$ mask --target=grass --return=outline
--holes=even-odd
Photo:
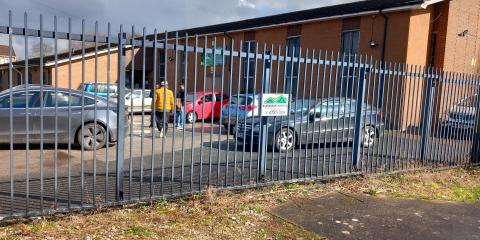
[[[363,177],[340,179],[324,183],[312,182],[280,185],[237,192],[219,192],[215,189],[210,189],[204,194],[171,201],[164,199],[145,205],[102,210],[95,212],[70,214],[63,216],[57,215],[52,217],[20,222],[0,227],[0,239],[131,239],[274,239],[320,239],[320,237],[302,228],[271,215],[269,210],[287,202],[294,202],[304,198],[316,198],[335,191],[356,194],[366,194],[378,197],[390,197],[475,203],[480,201],[480,167],[469,169],[457,169],[439,172],[428,171],[394,175],[388,175],[373,177]]]

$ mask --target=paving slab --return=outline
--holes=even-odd
[[[393,240],[416,239],[433,239],[437,240],[446,239],[480,239],[480,204],[447,203],[443,202],[374,197],[363,195],[351,195],[335,192],[319,198],[297,199],[289,202],[274,209],[272,213],[302,226],[328,239],[389,239]]]

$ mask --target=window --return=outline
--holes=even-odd
[[[158,58],[159,66],[159,70],[158,74],[159,78],[159,82],[165,81],[166,80],[165,73],[165,51],[163,50],[159,50],[159,55],[158,53],[159,60]],[[147,86],[147,83],[146,84]]]
[[[238,96],[240,97],[234,96],[230,99],[230,104],[233,105],[252,105],[254,101],[253,102],[253,98],[248,97],[244,96]]]
[[[213,102],[213,96],[215,95],[209,94],[205,96],[203,100],[203,103]]]
[[[29,91],[27,96],[26,92],[13,93],[12,95],[13,103],[13,108],[26,108],[27,104],[26,104],[28,99],[28,107],[31,108],[37,108],[39,107],[39,103],[38,98],[39,92],[37,91]],[[0,108],[10,108],[10,96],[7,94],[0,98]]]
[[[92,84],[92,92],[101,93],[116,93],[117,91],[117,87],[116,85],[108,84],[96,84],[98,85]]]
[[[135,91],[133,95],[133,98],[141,98],[142,96],[142,91]]]
[[[298,82],[299,66],[298,62],[293,62],[293,58],[291,61],[287,62],[286,81],[286,87],[284,90],[285,93],[290,93],[293,98],[295,98],[297,94],[298,90]],[[299,57],[300,47],[300,39],[299,35],[294,37],[289,37],[287,40],[288,53],[287,54],[288,57],[294,57],[298,58]]]
[[[339,103],[340,102],[324,102],[317,106],[315,110],[316,113],[321,113],[321,115],[326,116],[337,116],[340,114],[338,113],[343,114],[344,110],[344,105]]]
[[[226,95],[222,94],[216,94],[215,97],[216,101],[222,101],[222,100],[224,101],[229,99],[230,98]]]
[[[69,93],[65,92],[57,92],[55,95],[55,92],[49,92],[46,94],[45,107],[56,107],[56,103],[58,107],[69,107],[69,103],[70,101],[70,106],[75,107],[83,106],[82,105],[82,100],[81,96],[75,95],[71,95],[71,98],[69,98]],[[87,97],[84,97],[84,106],[93,105],[95,102],[95,100]]]
[[[478,97],[476,96],[472,96],[468,98],[461,102],[459,105],[463,107],[476,107],[478,104]]]
[[[256,46],[255,41],[247,41],[244,43],[243,50],[244,52],[249,53],[248,58],[247,57],[243,58],[243,93],[254,93],[255,83],[255,73],[256,63],[255,54]]]
[[[342,34],[342,54],[344,65],[356,62],[356,60],[359,48],[360,32],[359,30],[353,30],[349,31],[344,31]],[[354,86],[353,87],[355,73],[354,72],[355,67],[343,67],[343,72],[341,72],[342,76],[339,79],[343,82],[340,82],[339,92],[340,96],[352,97]]]

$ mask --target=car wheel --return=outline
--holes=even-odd
[[[192,111],[192,112],[187,113],[186,118],[186,122],[188,123],[192,123],[196,122],[197,117],[195,112]]]
[[[103,148],[106,144],[106,131],[104,127],[97,123],[96,125],[93,123],[89,123],[85,125],[84,124],[84,128],[83,135],[81,129],[77,135],[77,141],[82,145],[85,150],[90,151],[95,149],[99,149]],[[96,138],[94,133],[95,132],[96,129]]]
[[[374,146],[376,142],[376,130],[374,127],[370,126],[365,126],[367,127],[363,128],[362,135],[362,146],[366,148],[369,148]]]
[[[282,128],[284,129],[279,130],[276,135],[274,140],[275,142],[275,148],[279,151],[285,152],[286,151],[292,149],[295,145],[295,134],[291,129],[287,128]]]

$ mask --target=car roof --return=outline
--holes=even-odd
[[[43,85],[43,91],[56,91],[54,90],[65,92],[72,92],[70,93],[81,95],[83,92],[84,96],[91,97],[95,97],[95,94],[90,93],[78,90],[65,88],[56,87],[49,85]],[[0,92],[0,96],[8,93],[11,91],[16,92],[26,91],[27,89],[27,85],[19,85],[8,89],[4,90]],[[37,84],[29,84],[28,86],[28,90],[31,91],[40,91],[42,87],[41,85]],[[99,96],[97,96],[97,98],[102,98]]]
[[[193,95],[193,94],[197,95],[210,94],[226,94],[222,92],[216,92],[208,91],[208,92],[206,91],[204,92],[200,92],[188,93],[188,95]]]

